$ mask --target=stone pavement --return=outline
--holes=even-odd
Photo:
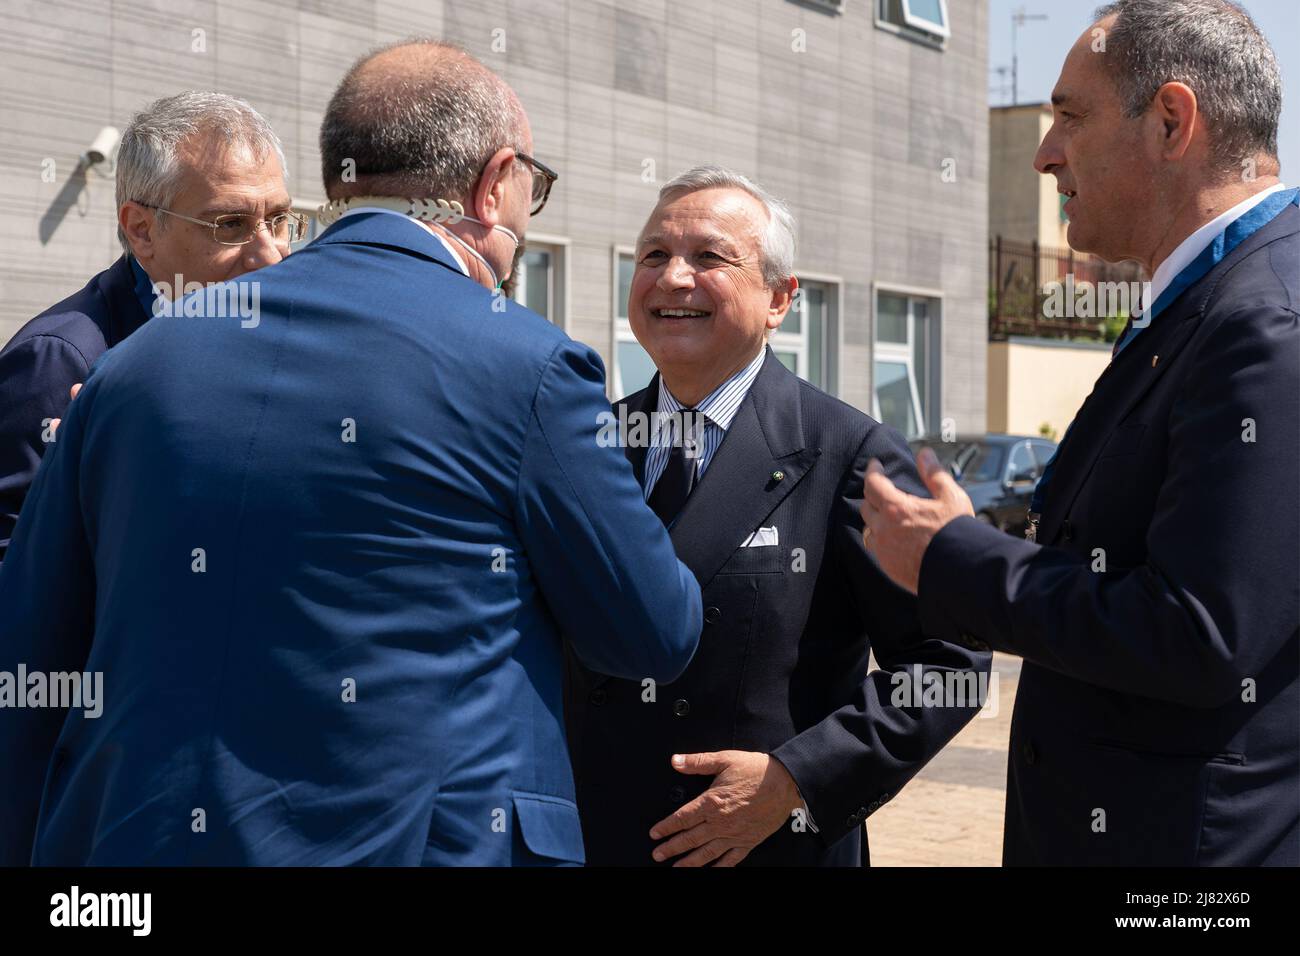
[[[998,681],[998,709],[996,717],[977,716],[897,795],[867,819],[872,866],[1000,866],[1010,717],[1021,664],[1020,658],[995,653],[992,667]]]

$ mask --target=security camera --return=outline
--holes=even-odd
[[[93,166],[103,162],[112,154],[120,139],[120,131],[114,126],[105,126],[99,132],[89,148],[82,156],[83,160],[87,166]]]

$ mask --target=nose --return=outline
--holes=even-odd
[[[657,284],[661,290],[667,292],[677,290],[693,288],[693,273],[683,257],[676,256],[671,258],[658,277]]]
[[[279,244],[274,238],[268,225],[263,221],[254,236],[241,250],[241,272],[253,271],[280,262],[288,253],[288,246]]]
[[[1065,157],[1059,146],[1054,124],[1048,131],[1037,150],[1033,161],[1033,165],[1036,171],[1045,175],[1053,173],[1065,163]]]

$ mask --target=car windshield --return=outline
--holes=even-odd
[[[961,480],[970,482],[993,481],[1000,477],[1002,465],[1002,452],[999,447],[979,441],[960,441],[954,442],[917,443],[928,444],[936,454],[942,464],[949,466],[955,463],[959,471]]]

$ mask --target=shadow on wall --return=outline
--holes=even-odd
[[[77,203],[87,184],[87,167],[84,155],[79,160],[68,180],[42,217],[39,226],[39,234],[42,245],[46,245],[64,220],[70,208]],[[88,206],[78,210],[83,217],[88,210]]]

